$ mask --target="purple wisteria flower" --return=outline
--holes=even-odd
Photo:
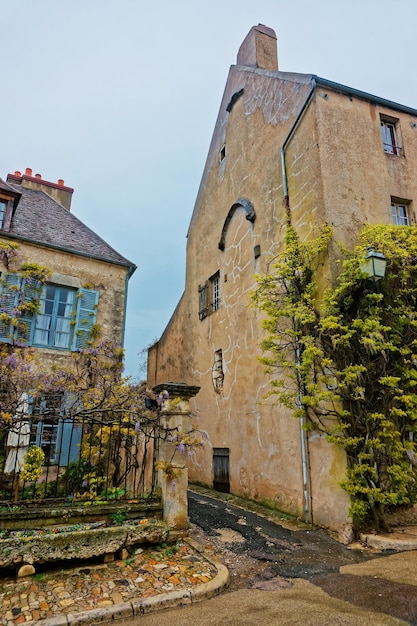
[[[13,353],[9,355],[4,359],[4,364],[9,367],[15,370],[18,364],[18,360],[17,357],[15,353]]]

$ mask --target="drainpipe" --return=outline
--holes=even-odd
[[[300,417],[300,437],[301,447],[302,469],[303,489],[304,511],[304,515],[305,523],[309,523],[311,515],[311,522],[313,521],[312,516],[312,507],[309,506],[309,488],[310,479],[308,462],[307,458],[308,454],[307,445],[307,434],[304,428],[305,422],[304,417]],[[296,351],[297,373],[299,391],[298,402],[298,408],[303,412],[303,390],[300,372],[301,360],[301,354],[299,341],[296,335]]]
[[[284,204],[287,214],[287,223],[290,224],[289,203],[288,182],[286,170],[285,155],[285,151],[303,115],[311,101],[316,89],[316,82],[314,76],[311,79],[311,89],[306,98],[299,112],[292,125],[288,134],[281,147],[281,154],[282,176],[283,182]]]
[[[126,275],[125,280],[125,286],[124,303],[123,320],[122,333],[121,344],[123,348],[125,346],[124,345],[126,325],[127,305],[128,287],[129,280],[136,268],[136,267],[131,265]]]
[[[281,147],[281,161],[284,199],[287,221],[287,225],[291,224],[290,208],[288,186],[285,157],[285,151],[293,136],[296,129],[312,99],[316,89],[316,82],[314,76],[311,79],[311,88]],[[308,462],[307,436],[304,428],[305,422],[304,417],[300,417],[300,434],[302,467],[303,493],[305,522],[313,521],[312,516],[312,507],[310,506],[309,491],[310,478]],[[301,356],[300,344],[296,334],[296,360],[298,383],[299,390],[298,403],[299,409],[303,410],[303,388],[300,374]]]

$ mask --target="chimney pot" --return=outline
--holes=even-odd
[[[32,176],[32,169],[30,168],[26,168],[25,173],[26,176]]]
[[[16,170],[14,173],[16,177],[17,176],[20,177],[21,176],[21,172]]]
[[[36,173],[35,176],[35,178],[42,179],[42,175],[40,173]]]
[[[62,179],[58,179],[58,185],[60,186],[64,186],[64,180]]]

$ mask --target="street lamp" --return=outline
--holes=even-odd
[[[363,262],[360,267],[361,271],[376,282],[384,278],[386,269],[387,261],[385,257],[382,253],[376,251],[374,247],[369,247],[365,258]]]

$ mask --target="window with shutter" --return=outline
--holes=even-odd
[[[50,285],[44,285],[40,299],[40,310],[35,319],[33,338],[33,345],[37,346],[52,347],[65,349],[69,349],[72,337],[72,328],[73,314],[75,306],[76,294],[75,289],[60,286]]]
[[[220,272],[218,271],[203,284],[199,286],[198,290],[199,294],[199,319],[202,320],[215,312],[219,309],[221,304],[220,289]]]
[[[45,455],[45,465],[58,465],[65,468],[70,462],[79,458],[79,454],[82,436],[82,426],[65,416],[68,399],[66,395],[59,394],[57,395],[49,395],[33,398],[31,403],[30,412],[32,416],[32,422],[30,443],[41,448]]]
[[[99,295],[97,291],[86,289],[75,290],[69,287],[58,285],[44,285],[39,295],[39,283],[35,280],[20,278],[17,274],[7,273],[2,276],[0,287],[0,311],[3,315],[0,319],[0,341],[9,342],[18,340],[30,345],[68,350],[77,350],[85,348],[91,339],[91,331],[96,321],[96,314]],[[16,309],[24,300],[29,302],[38,297],[41,305],[38,313],[34,314],[29,311],[20,315],[16,313]]]

